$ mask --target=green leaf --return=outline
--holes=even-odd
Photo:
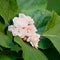
[[[16,1],[17,0],[6,0],[8,1],[4,0],[0,0],[0,15],[4,18],[5,22],[6,22],[13,18],[18,12],[18,7]]]
[[[40,51],[39,50],[34,48],[31,46],[27,44],[25,43],[27,42],[23,42],[23,40],[18,37],[16,37],[15,36],[14,41],[19,44],[22,48],[23,52],[23,56],[24,60],[47,60],[46,56]]]
[[[38,44],[38,48],[45,49],[49,49],[47,48],[51,47],[52,43],[51,42],[48,38],[42,37],[40,37],[40,40]]]
[[[58,60],[56,59],[60,60],[60,55],[58,51],[57,51],[55,47],[51,48],[48,49],[43,51],[46,56],[47,56],[48,60]]]
[[[60,0],[46,0],[48,1],[47,8],[49,10],[55,10],[60,16]]]
[[[0,32],[4,32],[4,27],[5,23],[4,19],[0,16]]]
[[[11,42],[13,41],[9,39],[9,37],[0,32],[0,46],[8,48],[11,48],[15,45]]]
[[[39,9],[37,10],[44,9],[45,9],[47,5],[47,1],[45,0],[28,0],[30,1],[26,0],[17,0],[17,5],[18,3],[19,8],[21,11],[26,10],[32,10]]]
[[[60,16],[58,16],[54,11],[52,14],[52,18],[51,19],[48,23],[46,27],[46,29],[44,33],[43,32],[43,36],[44,36],[50,39],[53,44],[55,47],[59,52],[60,54]]]
[[[0,46],[0,51],[2,51],[3,50]]]
[[[5,22],[2,16],[0,16],[0,22],[3,24],[5,24]]]
[[[0,32],[4,32],[4,23],[3,25],[0,21]]]
[[[3,55],[0,55],[0,60],[17,60],[13,57],[12,57],[5,55],[1,54]]]
[[[17,45],[14,45],[12,49],[11,47],[11,51],[14,51],[19,52],[21,49],[22,48]]]
[[[41,34],[44,32],[45,28],[45,27],[47,23],[51,18],[51,15],[49,11],[45,10],[46,11],[37,11],[37,12],[34,16],[33,18],[35,22],[35,25],[38,30],[38,33]]]

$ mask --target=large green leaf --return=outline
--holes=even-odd
[[[37,10],[44,9],[45,9],[47,5],[47,4],[46,0],[17,0],[17,2],[20,10],[21,8],[21,11],[26,10],[32,10],[39,9]]]
[[[8,48],[11,48],[15,45],[11,42],[13,41],[9,39],[9,37],[0,32],[0,46]]]
[[[18,37],[16,37],[15,36],[14,41],[19,44],[22,48],[23,52],[23,56],[24,60],[47,60],[46,56],[40,51],[39,50],[32,47],[24,42],[23,41],[23,40]]]
[[[5,22],[6,22],[13,18],[18,12],[18,7],[16,1],[17,0],[0,0],[0,15],[4,18]]]
[[[60,16],[58,16],[54,11],[52,14],[52,19],[48,22],[45,32],[44,31],[43,36],[45,36],[50,39],[53,44],[59,52],[60,54]]]

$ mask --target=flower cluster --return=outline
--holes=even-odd
[[[23,38],[21,39],[27,42],[30,42],[31,45],[36,48],[38,47],[38,43],[39,41],[40,35],[36,33],[37,30],[35,26],[34,27],[34,22],[32,18],[30,16],[26,16],[23,14],[19,14],[19,17],[14,17],[13,21],[13,25],[8,26],[8,30],[12,32],[13,36],[20,36],[18,37]]]

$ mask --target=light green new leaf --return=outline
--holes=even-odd
[[[31,46],[27,44],[25,43],[27,42],[23,42],[23,40],[18,37],[16,37],[15,36],[14,41],[19,44],[22,48],[23,52],[23,56],[24,60],[47,60],[46,56],[40,51],[39,50],[34,48]]]
[[[60,16],[58,16],[54,11],[52,14],[52,19],[48,22],[45,32],[44,31],[43,36],[45,36],[50,39],[53,44],[59,52],[60,54]]]
[[[9,37],[0,32],[0,46],[8,48],[11,48],[15,45],[11,42],[13,41],[9,39]]]
[[[18,12],[18,7],[16,1],[17,0],[0,0],[0,15],[4,18],[5,22],[6,22],[13,18]]]

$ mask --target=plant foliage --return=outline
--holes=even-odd
[[[59,6],[60,4],[57,3],[56,5],[56,2],[58,1],[55,0],[55,2],[51,0],[50,1],[50,2],[46,0],[0,0],[0,60],[24,60],[22,59],[27,60],[55,60],[59,59],[60,60],[60,16],[57,14],[60,14],[60,13],[59,9],[60,10]],[[20,38],[16,36],[17,37],[12,36],[12,34],[10,31],[9,33],[7,29],[10,24],[12,24],[12,21],[13,17],[17,16],[19,13],[23,13],[30,16],[34,19],[36,28],[38,29],[38,30],[37,34],[38,32],[41,36],[40,40],[38,44],[38,49],[33,48],[30,44],[25,42]],[[48,11],[50,10],[56,10],[54,11]],[[52,2],[52,6],[51,4]],[[59,7],[56,7],[57,6]]]

